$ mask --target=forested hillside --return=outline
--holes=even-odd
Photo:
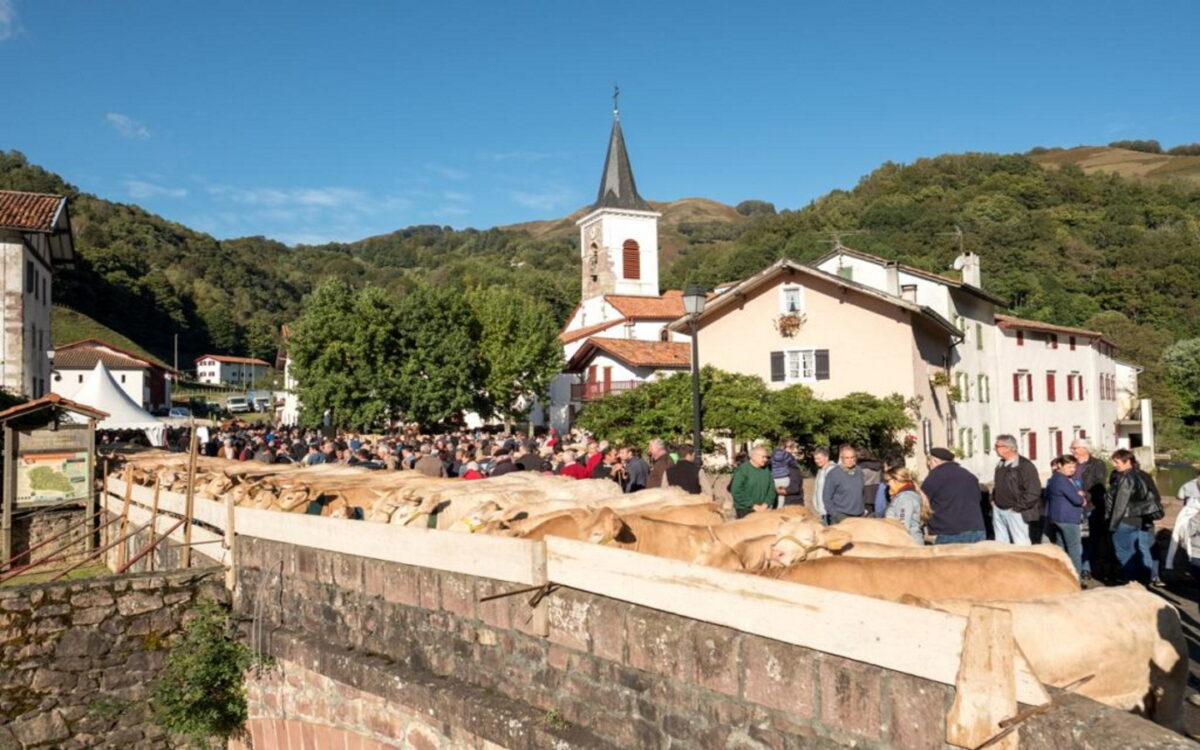
[[[1173,410],[1173,396],[1164,388],[1159,362],[1163,349],[1175,340],[1200,336],[1200,184],[1180,179],[1129,179],[1103,172],[1086,173],[1070,159],[1058,158],[1046,169],[1034,160],[1046,156],[962,154],[880,166],[851,190],[836,190],[798,210],[777,212],[769,204],[748,200],[734,212],[693,203],[668,228],[680,241],[662,271],[663,286],[677,288],[691,279],[711,285],[749,275],[780,256],[809,261],[828,251],[835,242],[945,273],[961,247],[981,254],[984,286],[1009,301],[1016,315],[1102,329],[1122,347],[1122,356],[1147,367],[1143,382],[1164,412]],[[578,298],[578,259],[569,222],[551,222],[480,231],[423,226],[345,244],[292,248],[262,237],[220,241],[130,206],[82,194],[56,176],[26,162],[18,152],[0,153],[0,187],[66,193],[73,198],[73,218],[82,259],[77,269],[56,278],[56,300],[124,334],[165,359],[170,354],[171,334],[181,333],[181,360],[209,348],[267,356],[274,351],[279,324],[297,318],[301,298],[319,281],[332,275],[402,294],[420,282],[469,288],[496,284],[513,286],[547,300],[562,320]]]

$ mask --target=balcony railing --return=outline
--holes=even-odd
[[[643,381],[631,380],[624,381],[592,382],[571,384],[571,400],[576,401],[590,401],[612,394],[619,394],[637,387]]]

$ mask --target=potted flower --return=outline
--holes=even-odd
[[[806,317],[803,313],[795,312],[788,312],[780,315],[773,321],[775,329],[783,336],[789,338],[794,337],[806,321]]]

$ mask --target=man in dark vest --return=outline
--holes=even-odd
[[[1070,452],[1077,460],[1075,477],[1080,483],[1080,487],[1088,496],[1085,517],[1088,533],[1083,549],[1083,564],[1081,576],[1084,580],[1092,579],[1093,573],[1103,578],[1116,577],[1115,559],[1105,513],[1105,498],[1107,490],[1108,469],[1103,460],[1091,454],[1091,443],[1085,438],[1077,438],[1070,444]]]
[[[711,480],[699,463],[694,460],[695,452],[690,445],[679,446],[678,452],[680,461],[665,470],[663,486],[669,486],[678,487],[691,494],[704,494],[712,497],[713,489]]]

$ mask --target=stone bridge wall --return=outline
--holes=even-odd
[[[248,628],[261,647],[281,659],[281,672],[252,683],[251,710],[255,747],[303,747],[288,740],[309,731],[317,736],[356,736],[383,747],[438,748],[830,747],[854,744],[911,748],[941,747],[952,687],[585,592],[559,588],[544,601],[548,637],[540,636],[525,594],[480,603],[479,598],[516,588],[514,584],[238,536],[236,553],[239,578],[235,612],[253,621]]]
[[[149,687],[165,664],[167,644],[201,598],[226,599],[220,568],[0,587],[0,749],[21,748],[118,748],[122,750],[173,747],[161,730],[150,724],[145,700]]]

